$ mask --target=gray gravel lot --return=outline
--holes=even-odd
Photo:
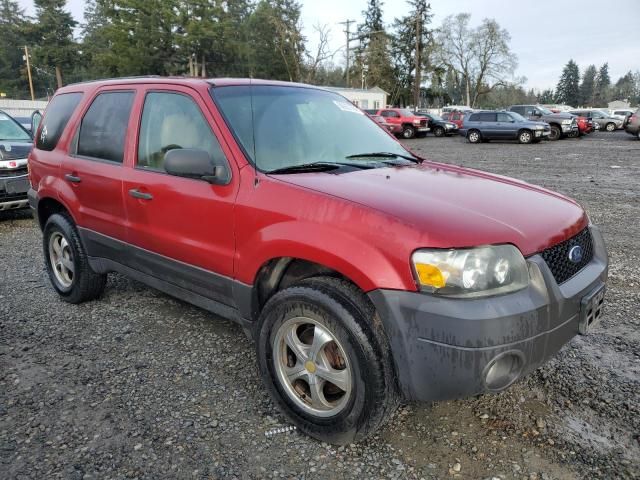
[[[600,326],[589,336],[576,338],[552,361],[504,393],[429,405],[404,405],[379,435],[361,444],[337,448],[310,439],[295,432],[264,436],[272,428],[286,425],[260,384],[252,346],[238,326],[116,274],[111,275],[103,299],[77,306],[62,303],[51,288],[43,266],[40,231],[28,214],[13,213],[0,218],[0,443],[0,478],[48,479],[150,478],[469,478],[532,479],[640,478],[640,142],[621,132],[610,134],[601,132],[586,138],[534,145],[496,143],[469,145],[461,138],[429,138],[406,141],[411,148],[430,158],[520,178],[573,196],[587,208],[592,221],[602,227],[609,250],[611,264],[606,313]]]

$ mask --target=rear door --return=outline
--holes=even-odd
[[[131,165],[127,169],[123,188],[127,215],[129,222],[128,236],[132,255],[128,262],[135,269],[224,304],[232,305],[231,278],[233,274],[233,260],[235,248],[233,211],[240,174],[231,171],[231,154],[218,129],[205,102],[198,92],[186,86],[149,86],[145,91],[135,116],[141,120],[132,130],[138,134]],[[164,155],[167,151],[181,148],[192,148],[206,151],[215,164],[224,166],[229,174],[229,182],[224,185],[214,185],[202,180],[168,175],[163,167]]]
[[[123,165],[125,158],[125,146],[130,130],[131,112],[136,92],[136,88],[112,86],[98,90],[91,101],[86,105],[69,146],[69,152],[61,164],[62,179],[70,186],[77,200],[76,219],[78,225],[84,229],[122,240],[126,239],[126,217],[122,195]],[[91,244],[87,244],[91,254]]]

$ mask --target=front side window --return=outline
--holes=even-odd
[[[141,122],[138,150],[137,166],[148,169],[164,171],[164,156],[171,149],[196,149],[206,151],[215,165],[226,165],[226,159],[218,142],[206,120],[196,103],[191,98],[184,94],[169,92],[149,92],[145,98]]]
[[[365,153],[380,152],[406,156],[410,154],[396,141],[381,129],[361,111],[339,95],[318,89],[259,85],[255,86],[230,86],[213,88],[211,94],[234,134],[255,166],[262,171],[270,171],[318,162],[327,163],[354,163],[349,157]],[[382,114],[388,116],[389,109]]]
[[[510,115],[506,113],[498,113],[497,116],[497,121],[500,122],[511,122],[513,121],[513,117]]]
[[[56,146],[69,120],[82,98],[82,93],[69,93],[67,94],[61,94],[57,95],[52,99],[47,108],[36,139],[36,148],[41,150],[52,151]]]
[[[0,141],[30,142],[31,138],[29,134],[23,127],[10,117],[0,111]]]
[[[78,138],[76,153],[80,156],[122,163],[124,156],[124,147],[127,129],[134,96],[134,92],[129,91],[125,92],[110,92],[100,93],[93,101],[82,120]]]

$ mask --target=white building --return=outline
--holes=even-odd
[[[617,100],[608,103],[608,108],[609,110],[628,109],[632,106],[629,102],[621,100]]]
[[[369,89],[359,89],[339,87],[322,87],[324,88],[339,93],[357,106],[362,109],[376,109],[385,108],[387,104],[388,93],[378,87],[374,87]]]
[[[43,113],[48,103],[49,102],[45,101],[18,100],[12,99],[0,98],[0,110],[4,111],[8,114],[15,117],[29,117],[34,111],[39,110]]]

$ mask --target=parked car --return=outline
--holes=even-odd
[[[558,140],[564,137],[574,136],[579,131],[575,115],[568,113],[555,113],[539,105],[513,105],[508,108],[508,111],[515,112],[530,120],[546,122],[550,125],[551,132],[549,136],[549,140]]]
[[[623,120],[611,116],[599,110],[587,109],[578,109],[570,111],[571,114],[590,117],[596,124],[597,122],[601,130],[605,130],[609,132],[612,132],[623,127]]]
[[[448,122],[438,115],[427,112],[416,112],[416,115],[424,117],[428,119],[430,131],[432,131],[436,137],[440,137],[453,135],[458,133],[458,125],[452,122]]]
[[[377,110],[375,114],[384,117],[387,122],[402,127],[402,138],[409,139],[418,136],[425,136],[429,130],[427,119],[416,115],[408,109],[398,108],[387,108]]]
[[[610,114],[611,117],[620,119],[624,123],[627,118],[631,116],[634,112],[634,110],[630,109],[619,109],[617,110],[613,110]]]
[[[625,125],[625,130],[626,132],[635,136],[640,140],[640,107],[636,112],[629,117]]]
[[[596,130],[595,125],[599,130],[599,125],[593,122],[591,118],[583,116],[577,116],[576,118],[579,132],[578,135],[585,135],[591,133]]]
[[[27,158],[32,146],[32,138],[30,133],[18,122],[5,112],[0,111],[0,211],[28,208],[27,192],[29,188]]]
[[[451,123],[455,124],[458,128],[458,129],[462,128],[464,121],[465,116],[465,112],[457,111],[449,112],[443,113],[441,118],[445,121]]]
[[[394,124],[387,122],[385,118],[379,115],[369,115],[375,122],[379,123],[381,127],[385,129],[394,135],[398,135],[402,134],[403,130],[402,125]]]
[[[517,140],[521,143],[536,143],[550,135],[550,126],[543,122],[534,122],[526,119],[514,112],[479,111],[470,114],[465,120],[463,127],[460,130],[460,134],[466,137],[470,143],[479,143],[483,141],[494,140]]]
[[[46,111],[30,156],[30,202],[42,230],[44,262],[51,284],[62,300],[75,304],[101,297],[108,272],[116,271],[234,321],[254,340],[260,375],[274,402],[300,431],[326,442],[345,444],[371,436],[389,418],[400,400],[432,401],[503,390],[545,362],[578,333],[588,333],[601,315],[608,263],[603,237],[579,204],[566,197],[523,182],[456,166],[426,161],[414,155],[340,95],[311,86],[272,81],[150,77],[75,84],[58,89]]]

